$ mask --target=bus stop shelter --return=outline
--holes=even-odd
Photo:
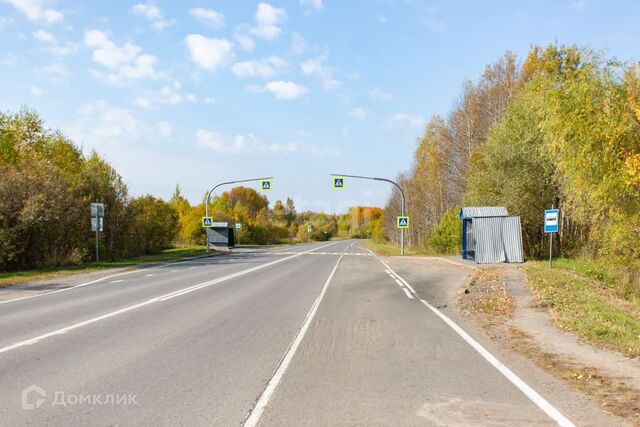
[[[210,245],[217,246],[225,246],[230,248],[235,246],[234,228],[230,226],[228,222],[214,222],[211,227],[206,229],[207,238]]]
[[[463,207],[460,212],[460,218],[462,222],[462,258],[473,260],[479,264],[502,263],[524,263],[524,258],[520,217],[509,215],[506,207]]]

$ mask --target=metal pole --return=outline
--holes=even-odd
[[[402,212],[402,216],[406,216],[406,208],[405,195],[400,185],[394,181],[385,178],[375,177],[370,177],[353,175],[341,174],[331,174],[332,176],[347,177],[361,179],[366,179],[371,180],[388,182],[397,187],[401,194],[402,202],[402,206],[401,208]],[[400,255],[404,255],[404,228],[401,229],[400,244]]]
[[[231,181],[227,182],[223,182],[216,185],[208,191],[205,204],[205,217],[209,217],[209,202],[211,193],[217,188],[221,186],[240,183],[256,181],[267,180],[273,179],[273,177],[268,177],[264,178],[259,178],[239,180]],[[209,239],[207,234],[206,238],[207,244],[206,243],[208,253],[210,249]]]
[[[101,222],[100,224],[101,219],[98,215],[96,218],[96,263],[99,263],[99,233]]]
[[[553,268],[552,267],[552,255],[553,237],[554,232],[550,232],[549,235],[549,269]],[[554,205],[552,205],[552,209],[554,209]]]
[[[549,238],[550,242],[549,247],[550,245],[549,256],[549,267],[551,270],[552,266],[552,251],[553,237],[552,239],[553,233],[549,233]]]

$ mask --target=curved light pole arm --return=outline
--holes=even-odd
[[[373,180],[378,181],[382,181],[390,183],[396,187],[400,191],[402,200],[402,206],[401,208],[403,217],[406,213],[406,206],[405,195],[403,190],[401,186],[396,182],[392,180],[384,178],[378,177],[370,177],[353,175],[341,174],[331,174],[332,176],[347,177],[352,178]],[[404,228],[401,229],[400,254],[404,256],[404,235],[405,231]]]
[[[239,180],[224,182],[217,184],[208,191],[205,203],[205,216],[208,217],[209,215],[209,205],[210,197],[214,190],[224,185],[228,185],[255,181],[270,180],[274,177],[266,177],[264,178],[258,178]],[[207,239],[207,251],[209,251],[209,240],[207,235],[206,241]]]

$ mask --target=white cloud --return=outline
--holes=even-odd
[[[250,29],[250,33],[258,37],[268,40],[272,40],[278,37],[282,31],[280,25],[287,19],[286,11],[282,8],[277,8],[265,3],[259,3],[255,14],[256,26]]]
[[[208,105],[212,105],[216,104],[216,99],[213,97],[205,97],[203,100],[204,103]]]
[[[355,118],[359,120],[363,120],[365,119],[367,115],[366,111],[362,108],[360,107],[356,107],[351,110],[346,114],[350,117],[351,117]]]
[[[41,29],[38,30],[32,33],[35,39],[41,42],[48,43],[53,43],[56,41],[54,36],[51,33]]]
[[[235,39],[245,51],[252,52],[255,46],[255,41],[248,35],[243,31],[245,31],[241,25],[236,31],[234,35]],[[246,31],[248,31],[247,27]]]
[[[319,10],[323,8],[323,0],[300,0],[300,4],[304,6],[309,6],[317,10]]]
[[[293,143],[274,143],[268,144],[263,142],[256,136],[250,133],[245,135],[241,134],[230,137],[217,132],[203,129],[198,129],[195,133],[195,138],[197,146],[204,150],[212,151],[223,154],[250,153],[285,154],[289,154],[299,150],[298,144]]]
[[[58,42],[55,36],[51,33],[42,29],[38,29],[38,30],[32,33],[33,37],[38,41],[43,44],[45,49],[49,51],[53,55],[59,57],[68,55],[74,53],[78,51],[77,45],[69,43],[62,44]]]
[[[55,9],[46,7],[46,0],[5,0],[32,21],[40,21],[51,24],[60,22],[64,20],[64,15],[59,11]]]
[[[83,105],[80,110],[75,123],[66,129],[66,133],[68,133],[71,138],[82,146],[90,148],[97,148],[103,145],[117,145],[135,140],[139,138],[141,134],[147,134],[141,131],[143,127],[130,110],[110,106],[103,100],[99,100],[94,102]]]
[[[185,40],[192,60],[202,68],[210,70],[215,70],[228,64],[233,61],[234,57],[231,43],[225,39],[208,38],[199,34],[189,34]]]
[[[388,130],[393,130],[407,128],[414,128],[421,127],[425,124],[424,119],[418,116],[405,113],[396,113],[390,116],[389,116],[383,120],[382,127]]]
[[[225,22],[224,15],[212,9],[208,9],[200,7],[190,9],[189,13],[203,23],[212,27],[216,29],[220,29],[225,26]]]
[[[277,72],[287,66],[287,62],[278,56],[269,56],[271,57],[260,60],[237,62],[231,68],[232,71],[237,77],[242,78],[256,77],[267,78],[273,77]]]
[[[390,101],[394,98],[393,97],[390,93],[384,91],[377,87],[374,87],[368,91],[368,96],[369,94],[370,99],[378,101]]]
[[[388,22],[388,20],[386,16],[381,14],[379,15],[376,16],[377,21],[384,24]]]
[[[105,67],[110,71],[106,73],[92,69],[92,74],[96,77],[110,84],[120,85],[125,84],[131,81],[146,78],[153,79],[157,79],[158,75],[155,69],[157,58],[149,54],[143,54],[140,47],[130,43],[119,46],[112,42],[107,34],[98,30],[85,30],[84,40],[87,47],[93,49],[92,55],[92,59]]]
[[[43,95],[45,93],[41,89],[35,86],[31,86],[29,89],[30,94],[35,97],[39,97]]]
[[[106,33],[98,30],[87,30],[84,35],[84,41],[87,47],[94,49],[92,55],[92,59],[110,69],[114,69],[121,65],[132,62],[141,53],[141,48],[128,42],[120,47],[119,47],[111,41]]]
[[[148,91],[142,96],[138,97],[134,100],[134,104],[143,108],[147,108],[153,105],[161,104],[168,105],[177,105],[186,102],[194,103],[198,101],[195,95],[191,93],[182,90],[182,84],[178,81],[173,81],[167,84],[166,84],[159,90],[154,92]]]
[[[302,85],[295,83],[291,81],[272,81],[263,86],[263,91],[267,91],[275,95],[275,99],[282,100],[290,100],[298,98],[304,96],[308,92],[308,88]]]
[[[296,32],[295,31],[292,35],[290,50],[290,52],[297,55],[302,54],[309,48],[303,36]]]
[[[174,20],[168,20],[164,19],[163,13],[154,3],[149,2],[147,3],[141,3],[134,5],[131,9],[133,13],[143,17],[148,21],[152,23],[153,28],[157,30],[161,30],[176,23]]]
[[[324,90],[331,90],[340,86],[341,82],[337,80],[333,77],[333,69],[323,64],[328,56],[326,54],[307,60],[300,64],[301,71],[306,75],[319,77],[322,82]]]

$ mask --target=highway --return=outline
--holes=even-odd
[[[191,426],[412,425],[571,425],[570,421],[548,401],[485,350],[436,307],[438,295],[428,290],[429,283],[464,280],[465,270],[444,263],[424,272],[420,287],[352,240],[263,249],[257,249],[141,269],[84,286],[0,304],[0,418],[2,425],[187,425]],[[38,386],[24,397],[22,392],[31,385]]]

